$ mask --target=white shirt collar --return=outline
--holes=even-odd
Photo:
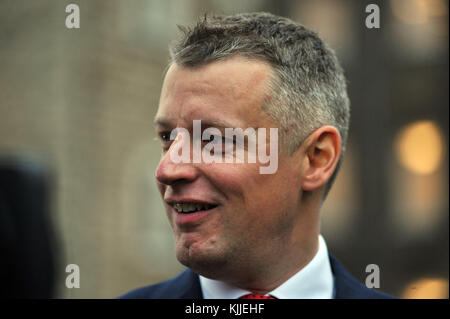
[[[272,291],[267,293],[279,299],[331,299],[333,296],[333,276],[329,259],[327,247],[323,237],[319,234],[319,248],[314,258],[303,268],[281,285]],[[209,279],[199,275],[201,288],[205,299],[236,299],[251,292],[235,287],[221,281]]]

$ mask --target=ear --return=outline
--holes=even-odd
[[[332,175],[337,165],[341,151],[341,138],[337,129],[332,126],[323,126],[312,133],[306,140],[304,144],[306,148],[303,164],[302,189],[306,191],[312,191],[324,186]]]

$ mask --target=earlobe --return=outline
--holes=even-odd
[[[314,191],[324,186],[332,175],[337,165],[341,151],[341,139],[338,130],[331,126],[325,126],[318,129],[312,134],[310,136],[307,141],[308,144],[306,152],[306,157],[304,165],[304,169],[302,179],[302,188],[306,191]]]

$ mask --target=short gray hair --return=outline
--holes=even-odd
[[[170,47],[171,62],[187,67],[194,67],[236,55],[262,60],[271,64],[273,71],[270,100],[264,106],[264,110],[280,125],[282,141],[285,150],[291,155],[314,130],[325,125],[331,125],[337,128],[342,139],[341,154],[338,164],[326,187],[324,197],[328,193],[340,167],[345,150],[350,118],[350,106],[344,73],[333,50],[326,45],[314,32],[289,19],[262,12],[263,13],[246,13],[229,16],[216,15],[210,16],[205,15],[193,28],[180,27],[184,35]]]

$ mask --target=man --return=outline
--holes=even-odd
[[[266,13],[251,13],[231,16],[206,17],[191,29],[183,29],[184,36],[171,48],[171,62],[164,81],[155,123],[163,147],[163,156],[156,170],[156,179],[176,241],[176,257],[188,269],[170,281],[128,292],[123,298],[382,298],[388,296],[367,288],[356,281],[328,252],[324,238],[320,234],[320,208],[332,184],[343,157],[350,117],[345,77],[333,51],[312,32],[293,21]],[[276,171],[264,175],[260,169],[264,162],[260,157],[254,163],[249,160],[254,150],[247,146],[242,148],[248,160],[238,161],[235,154],[223,149],[219,157],[236,160],[207,162],[192,160],[197,154],[191,154],[188,161],[175,160],[184,146],[196,153],[189,140],[199,119],[203,128],[212,128],[223,135],[227,128],[278,130]],[[273,151],[274,142],[266,134],[269,146],[258,139],[259,147]],[[202,135],[201,145],[211,141]]]

